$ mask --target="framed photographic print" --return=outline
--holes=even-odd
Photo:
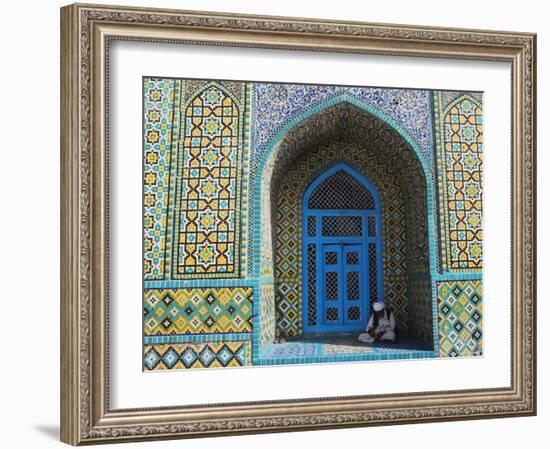
[[[73,444],[481,418],[529,415],[536,413],[535,276],[535,34],[453,29],[106,6],[72,5],[61,9],[62,315],[62,441]]]

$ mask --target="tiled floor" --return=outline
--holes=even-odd
[[[432,349],[424,342],[408,337],[403,337],[395,343],[379,343],[368,345],[357,341],[357,336],[346,336],[317,338],[313,337],[295,341],[289,341],[267,345],[260,350],[258,359],[253,364],[266,365],[314,363],[372,360],[384,360],[430,358],[436,356]]]

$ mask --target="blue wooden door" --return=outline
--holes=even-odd
[[[320,293],[320,299],[321,319],[318,325],[320,331],[345,332],[362,331],[365,327],[368,314],[367,291],[365,287],[365,264],[364,249],[362,244],[326,244],[322,245],[323,250],[322,267],[322,287]]]
[[[371,302],[382,301],[382,258],[380,200],[376,191],[366,178],[345,164],[338,164],[318,177],[304,193],[303,206],[303,239],[302,246],[304,250],[303,269],[303,333],[331,333],[360,332],[364,330],[368,321]]]

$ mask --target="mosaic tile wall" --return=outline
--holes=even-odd
[[[436,163],[440,240],[440,261],[439,268],[443,277],[452,275],[452,280],[437,283],[439,326],[439,346],[440,356],[469,356],[482,354],[482,301],[483,233],[482,229],[483,125],[482,96],[478,93],[448,92],[433,92],[434,116],[434,134],[436,146]]]
[[[347,160],[370,178],[382,196],[385,300],[395,309],[400,332],[431,343],[438,356],[464,356],[481,354],[482,184],[482,99],[479,93],[155,78],[143,78],[143,176],[144,370],[243,366],[253,364],[292,363],[291,348],[272,348],[276,336],[299,337],[301,332],[301,223],[300,196],[308,182],[323,168],[338,160]],[[347,355],[344,350],[319,345],[310,356],[306,346],[300,348],[309,361],[366,360],[374,356],[362,350]],[[431,356],[428,350],[410,357]],[[410,358],[404,353],[396,358]]]
[[[144,366],[146,371],[178,369],[185,368],[216,368],[237,367],[250,365],[251,355],[251,344],[248,340],[243,342],[219,342],[197,343],[173,344],[152,344],[144,346]]]
[[[178,173],[176,189],[176,211],[173,252],[172,259],[172,278],[196,277],[215,272],[217,277],[234,276],[239,264],[239,230],[240,174],[242,170],[240,159],[243,145],[241,141],[243,117],[235,100],[215,86],[209,86],[194,97],[185,109],[181,157],[178,163]]]
[[[250,93],[245,83],[171,79],[144,78],[144,295],[143,302],[144,344],[144,370],[238,366],[250,364],[252,343],[254,288],[250,285],[233,285],[223,278],[238,278],[245,260],[246,236],[242,229],[247,207],[240,204],[248,192],[247,175],[250,124],[249,109]]]
[[[260,347],[273,343],[275,338],[276,321],[275,312],[275,308],[273,303],[274,291],[274,286],[271,282],[260,286],[259,290],[260,292],[260,310],[259,319],[261,324],[260,329]]]
[[[248,161],[249,117],[245,111],[250,97],[244,83],[222,83],[144,78],[144,280],[237,277],[244,257],[240,228],[241,224],[240,216],[242,194],[248,191],[244,163]]]
[[[376,156],[388,166],[394,167],[396,171],[395,176],[409,181],[403,189],[403,200],[410,205],[407,215],[407,242],[406,259],[415,272],[430,273],[427,214],[429,210],[425,202],[430,200],[431,190],[427,188],[424,172],[410,144],[381,120],[350,103],[334,103],[334,105],[314,113],[311,117],[303,120],[285,134],[284,138],[273,149],[271,157],[266,161],[264,175],[261,186],[263,200],[261,204],[263,215],[261,221],[262,229],[270,231],[262,233],[262,259],[261,274],[270,275],[270,268],[272,264],[273,242],[271,238],[270,222],[286,214],[279,210],[273,211],[265,205],[273,202],[281,179],[290,171],[294,160],[300,161],[305,150],[310,151],[328,141],[345,137],[354,141],[365,142]],[[291,278],[298,272],[297,267],[292,267],[286,272],[284,266],[277,275],[284,274],[278,278],[284,281],[277,283],[277,293],[278,333],[287,336],[299,335],[301,330],[300,301],[292,303],[295,297],[300,297],[300,283]],[[407,288],[406,275],[399,279],[392,279],[390,274],[388,281],[390,294],[401,293]],[[300,247],[296,245],[294,253],[282,244],[284,253],[278,258],[282,260],[294,257],[301,261],[301,254],[296,254]],[[406,301],[400,302],[401,294],[395,303],[403,306],[398,311],[401,315],[401,323],[408,323],[405,317]],[[435,318],[433,313],[425,317],[427,322],[424,328],[431,328]],[[284,240],[287,236],[278,229],[273,240]],[[308,173],[315,170],[302,162],[300,170],[304,170]],[[394,277],[400,271],[396,269],[392,273]],[[288,211],[292,208],[282,204]]]
[[[420,198],[420,204],[427,194],[418,194],[412,189],[425,189],[426,185],[419,162],[410,145],[386,124],[376,117],[349,103],[334,103],[331,107],[315,112],[306,120],[301,121],[284,135],[265,162],[263,179],[257,184],[263,199],[258,205],[262,215],[257,222],[269,227],[271,220],[270,199],[272,195],[272,184],[277,183],[281,175],[293,160],[304,152],[304,148],[315,148],[328,141],[343,135],[352,140],[373,143],[373,152],[397,170],[397,175],[409,177],[415,187],[405,186],[405,194],[411,197]],[[422,233],[411,247],[415,251],[422,252],[412,258],[414,263],[427,263],[428,255],[428,246],[419,242],[425,238],[424,226],[419,229]],[[262,251],[262,260],[261,273],[269,273],[269,268],[263,265],[272,263],[268,256],[263,255],[272,253],[269,233],[263,233],[261,245]],[[426,213],[426,207],[418,207],[418,213]],[[420,181],[416,182],[415,176],[420,176]],[[411,228],[412,233],[417,228]]]
[[[431,122],[431,93],[423,90],[408,90],[352,87],[317,85],[256,83],[253,98],[253,118],[254,128],[252,132],[253,159],[258,161],[262,159],[274,137],[296,117],[307,111],[336,102],[354,100],[359,103],[365,104],[389,118],[404,129],[418,143],[421,150],[421,157],[425,159],[428,165],[432,165],[433,157],[433,140]]]
[[[252,329],[252,315],[253,287],[236,287],[234,288],[211,288],[145,289],[144,294],[144,311],[145,335],[168,335],[243,332],[251,333]]]
[[[277,179],[277,171],[301,152],[307,141],[311,149],[338,135],[354,133],[356,138],[365,141],[379,140],[378,144],[391,148],[403,148],[403,151],[387,151],[384,156],[392,158],[398,168],[405,161],[404,172],[408,172],[411,164],[418,164],[418,157],[430,176],[434,176],[433,159],[433,141],[431,125],[431,94],[426,91],[340,87],[336,86],[266,85],[259,83],[255,87],[252,104],[253,109],[252,120],[254,124],[251,131],[253,154],[250,170],[250,185],[258,185],[262,187],[251,190],[249,200],[250,208],[249,212],[250,220],[267,224],[266,216],[262,215],[261,205],[270,194],[272,179]],[[251,257],[248,268],[250,275],[254,274],[254,261]],[[408,142],[393,128],[398,128],[408,135]],[[266,265],[272,263],[268,256],[261,255]],[[262,263],[261,273],[269,273],[269,268]],[[254,240],[250,239],[250,246],[254,246]],[[414,152],[409,144],[416,146]],[[270,244],[263,242],[262,247]]]
[[[482,321],[483,309],[482,304],[483,288],[481,279],[470,281],[456,281],[438,282],[437,286],[439,306],[440,353],[442,357],[473,356],[482,355],[483,348],[482,339]]]
[[[144,216],[143,220],[144,244],[144,259],[143,263],[144,279],[149,280],[162,279],[164,275],[164,266],[166,219],[166,210],[168,202],[170,154],[172,139],[173,106],[174,100],[174,80],[160,79],[145,79],[143,84],[144,114]]]
[[[294,337],[302,334],[302,266],[303,252],[301,243],[302,233],[302,197],[307,186],[326,168],[339,161],[346,161],[363,173],[376,187],[381,197],[382,208],[383,252],[383,262],[385,302],[394,309],[399,329],[406,332],[408,323],[407,300],[407,282],[405,210],[399,181],[389,166],[366,148],[361,147],[355,143],[334,140],[302,155],[290,166],[278,187],[276,212],[275,250],[276,306],[277,336]]]
[[[442,93],[434,93],[434,99],[437,158],[438,186],[440,201],[441,251],[441,266],[444,271],[465,270],[480,270],[482,266],[482,184],[483,144],[483,118],[481,106],[473,96],[461,95],[454,99]]]
[[[409,315],[409,334],[414,337],[433,343],[434,337],[434,325],[437,329],[437,322],[425,319],[427,316],[432,317],[434,313],[433,303],[434,293],[432,290],[432,283],[429,275],[423,274],[411,274],[407,282],[408,286],[408,298],[407,296]]]

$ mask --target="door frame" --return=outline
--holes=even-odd
[[[358,330],[348,330],[352,326],[342,325],[330,325],[330,331],[322,324],[319,296],[321,290],[322,274],[324,273],[323,244],[360,244],[362,248],[363,261],[362,265],[365,271],[361,277],[361,288],[366,288],[366,310],[364,322],[365,328],[369,317],[371,302],[369,284],[370,270],[368,249],[370,244],[374,243],[376,247],[376,271],[377,297],[375,301],[381,302],[383,298],[382,229],[381,200],[377,190],[367,177],[346,163],[339,162],[319,174],[310,184],[303,194],[302,203],[302,286],[302,333],[354,332]],[[339,170],[345,170],[370,191],[374,201],[375,209],[309,209],[308,202],[312,193],[320,183]],[[342,236],[328,237],[321,237],[321,222],[323,216],[362,216],[362,235],[358,237],[346,237]],[[314,325],[308,325],[308,244],[316,244],[315,260],[316,272],[315,288],[316,292],[316,319]],[[375,236],[369,236],[368,228],[368,217],[375,216]],[[308,236],[308,225],[309,217],[315,217],[315,237]]]

